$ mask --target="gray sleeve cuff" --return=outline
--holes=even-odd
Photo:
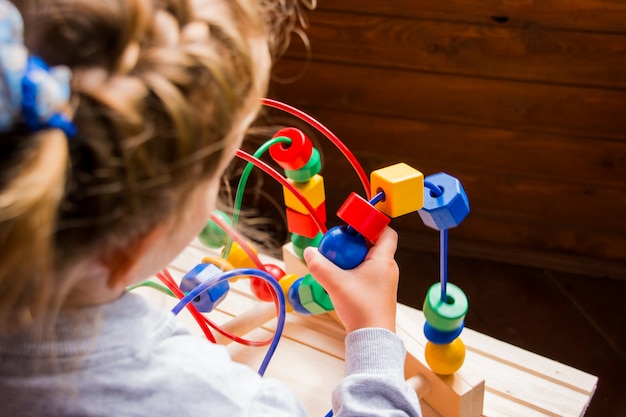
[[[406,350],[402,341],[397,335],[386,329],[380,328],[364,328],[351,332],[346,338],[346,367],[345,374],[346,376],[358,374],[383,375],[395,378],[404,378],[404,365],[406,354]]]

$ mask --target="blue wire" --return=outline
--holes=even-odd
[[[385,195],[384,191],[381,191],[377,193],[369,202],[372,206],[376,205],[379,202],[385,199]]]
[[[427,180],[424,180],[424,186],[430,190],[433,195],[433,197],[439,197],[444,194],[442,188]]]
[[[274,337],[269,347],[265,357],[258,371],[263,376],[271,359],[274,354],[281,337],[285,325],[286,315],[286,303],[284,294],[278,282],[273,276],[266,272],[258,269],[246,268],[241,268],[228,271],[204,281],[182,298],[171,310],[175,316],[194,299],[209,288],[223,281],[240,276],[252,276],[262,279],[271,285],[278,300],[278,310],[277,325]]]
[[[445,303],[447,299],[447,263],[448,241],[448,229],[442,229],[440,232],[440,271],[441,293],[441,301]]]

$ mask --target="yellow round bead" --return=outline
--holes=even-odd
[[[289,290],[291,286],[299,277],[295,274],[287,274],[278,281],[279,284],[285,296],[286,308],[286,312],[292,312],[293,308],[288,300],[288,296]]]
[[[227,261],[235,268],[257,268],[254,262],[237,242],[233,242],[231,248]],[[251,248],[255,255],[257,252],[255,248]]]
[[[449,344],[445,345],[439,345],[427,342],[425,349],[425,355],[426,361],[431,369],[436,373],[442,375],[449,375],[454,373],[461,367],[464,362],[466,350],[465,346],[460,338],[457,338]]]

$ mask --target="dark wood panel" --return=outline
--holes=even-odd
[[[498,25],[496,24],[520,27],[545,27],[590,30],[591,31],[617,32],[626,33],[626,3],[622,0],[539,0],[521,1],[499,0],[451,0],[443,1],[421,0],[397,0],[391,1],[369,0],[320,0],[318,6],[320,10],[348,11],[357,13],[439,19]]]
[[[308,107],[309,114],[323,123],[337,135],[362,160],[366,154],[378,154],[388,163],[395,161],[408,161],[417,168],[426,164],[438,171],[449,169],[466,171],[478,168],[486,174],[512,176],[520,175],[529,178],[542,179],[546,182],[570,182],[592,187],[617,187],[626,191],[626,142],[588,138],[573,138],[565,136],[443,123],[390,118]],[[333,154],[328,141],[311,129],[290,118],[282,118],[284,124],[296,124],[323,145],[327,156]],[[377,169],[369,161],[363,160],[371,169]]]
[[[620,35],[576,32],[525,27],[485,26],[463,23],[413,19],[406,17],[390,17],[370,15],[350,15],[334,12],[315,11],[310,13],[310,26],[307,32],[311,46],[310,51],[313,59],[413,70],[474,75],[489,77],[540,81],[554,83],[626,88],[626,35]],[[308,53],[301,43],[294,42],[287,55],[305,57]]]
[[[427,121],[432,120],[483,126],[499,127],[506,126],[514,130],[521,130],[569,134],[573,136],[587,136],[626,139],[626,91],[571,87],[423,73],[317,62],[283,59],[277,69],[278,74],[294,74],[302,72],[303,65],[307,68],[301,78],[290,84],[274,84],[271,95],[301,106],[315,105],[330,109]]]
[[[607,187],[590,189],[575,183],[568,184],[549,182],[518,176],[495,176],[489,173],[477,171],[463,171],[451,166],[443,171],[460,179],[468,196],[473,214],[495,218],[502,222],[520,223],[528,227],[547,228],[554,227],[568,229],[581,235],[592,233],[601,237],[605,232],[607,239],[610,234],[622,234],[626,237],[626,223],[622,218],[626,204],[626,194],[623,189],[616,189]],[[342,178],[354,176],[350,168],[341,160],[327,158],[325,162],[325,177],[333,189],[326,192],[330,195],[335,195],[340,199],[346,199],[350,191],[362,193],[359,188],[351,188],[345,187]],[[383,167],[395,162],[406,162],[428,175],[442,171],[434,170],[427,164],[415,165],[405,158],[388,162],[388,157],[376,158],[373,154],[366,154],[366,160],[375,164],[377,159],[382,163],[377,167]],[[479,229],[472,232],[472,236],[479,239],[493,232]],[[626,257],[626,246],[622,246],[622,252],[616,252],[612,257]],[[614,253],[614,249],[597,247],[590,249]],[[574,247],[582,246],[584,242],[577,242]],[[528,245],[534,243],[529,236]],[[521,236],[520,244],[525,240]]]

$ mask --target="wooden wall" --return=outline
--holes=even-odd
[[[445,0],[319,0],[317,10],[308,13],[310,51],[296,38],[278,66],[269,95],[305,110],[333,130],[357,156],[367,171],[404,161],[428,175],[444,171],[459,178],[468,194],[473,212],[459,227],[450,231],[450,250],[452,254],[601,276],[626,277],[626,0]],[[343,157],[318,135],[324,155],[326,186],[330,217],[351,191],[363,192]],[[393,221],[401,236],[401,247],[436,252],[438,233],[424,226],[417,215],[407,215]]]

